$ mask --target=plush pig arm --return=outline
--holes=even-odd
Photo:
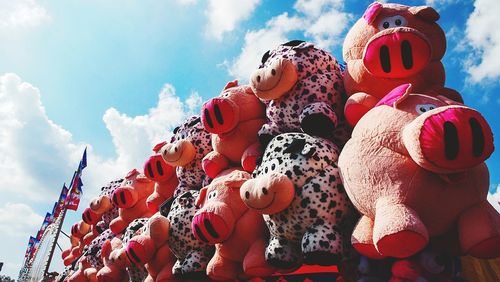
[[[229,166],[229,159],[223,155],[215,151],[212,151],[206,155],[203,159],[202,162],[202,166],[204,171],[210,178],[214,178],[223,170]]]
[[[496,210],[492,206],[489,202],[485,201],[472,207],[471,207],[466,210],[460,215],[458,223],[460,244],[463,251],[477,258],[488,259],[495,258],[500,252],[500,216]]]
[[[241,159],[242,168],[246,171],[250,173],[253,172],[256,167],[256,162],[259,157],[263,154],[262,148],[259,142],[256,142],[248,147],[244,152]]]
[[[338,120],[337,116],[335,112],[331,106],[324,102],[317,102],[308,105],[304,108],[299,117],[302,130],[306,133],[316,136],[327,137],[331,135],[338,124]]]
[[[163,216],[158,212],[148,220],[148,226],[147,231],[142,234],[133,237],[129,242],[127,246],[127,252],[135,263],[149,263],[155,255],[155,251],[167,243],[169,236],[170,223],[167,218]]]
[[[358,92],[351,95],[347,100],[344,109],[344,114],[347,121],[350,125],[354,127],[362,116],[368,112],[372,108],[377,104],[378,100],[377,98],[369,94],[362,92]]]

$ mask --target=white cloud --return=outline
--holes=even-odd
[[[352,15],[342,11],[344,0],[299,0],[294,5],[295,13],[291,15],[284,13],[270,19],[262,29],[247,31],[244,44],[240,54],[237,58],[231,61],[226,60],[222,65],[227,66],[229,74],[239,79],[247,80],[251,74],[259,65],[261,56],[268,50],[276,47],[278,44],[286,42],[290,33],[295,32],[303,32],[305,37],[309,38],[319,47],[327,49],[342,43],[340,36],[342,32],[346,30]]]
[[[425,5],[430,6],[434,8],[437,8],[452,4],[459,2],[456,0],[426,0],[425,3]]]
[[[221,40],[225,32],[229,32],[235,29],[239,22],[248,19],[261,0],[246,0],[242,1],[226,0],[209,0],[207,13],[208,19],[208,24],[207,31],[208,35],[217,39]]]
[[[487,198],[488,200],[496,210],[500,213],[500,184],[499,184],[494,192],[489,192]]]
[[[176,0],[179,4],[184,5],[189,5],[194,4],[198,1],[196,0]]]
[[[200,108],[203,102],[203,100],[202,98],[197,91],[193,91],[190,95],[186,100],[186,104],[188,108],[190,113],[195,114],[199,114],[197,110]]]
[[[266,23],[266,27],[262,29],[254,31],[250,31],[246,33],[244,46],[239,56],[229,67],[230,74],[235,77],[242,80],[248,80],[252,71],[256,69],[260,63],[260,59],[265,52],[279,44],[287,41],[286,35],[291,31],[299,29],[303,24],[302,18],[294,17],[289,17],[287,13],[282,14],[273,18]]]
[[[41,225],[44,219],[44,217],[34,212],[31,207],[23,203],[12,203],[8,202],[2,207],[0,207],[0,230],[2,230],[2,234],[7,237],[23,236],[31,232],[36,232]],[[4,238],[0,243],[6,243],[10,240]],[[0,246],[0,249],[5,249],[4,247]]]
[[[46,9],[34,0],[18,0],[14,1],[10,0],[0,0],[0,27],[21,27],[36,26],[51,19]]]
[[[476,83],[486,79],[494,79],[500,77],[500,29],[496,28],[500,25],[500,17],[498,17],[498,11],[500,11],[500,1],[496,0],[476,0],[474,4],[475,9],[468,18],[466,26],[466,39],[468,43],[474,50],[469,59],[468,69],[467,70],[471,77],[471,80]]]

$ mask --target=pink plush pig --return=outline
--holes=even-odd
[[[239,278],[270,275],[274,272],[273,268],[267,265],[264,254],[269,235],[261,214],[247,207],[240,197],[240,186],[251,177],[249,173],[235,169],[229,169],[222,172],[214,179],[210,185],[203,188],[196,202],[202,208],[196,212],[192,222],[192,231],[199,240],[216,246],[216,252],[207,267],[207,275],[214,280],[233,280]]]
[[[154,183],[148,179],[142,174],[135,169],[134,169],[128,173],[121,185],[121,187],[115,190],[112,195],[112,201],[119,209],[119,216],[111,221],[109,229],[110,228],[114,234],[122,233],[125,229],[134,219],[153,216],[153,213],[148,208],[146,204],[146,199],[154,191]]]
[[[175,190],[179,183],[174,167],[166,163],[159,152],[166,142],[163,142],[156,145],[153,149],[155,155],[149,157],[144,166],[144,173],[148,179],[155,182],[154,191],[147,199],[147,205],[150,210],[155,213],[158,211],[161,204],[168,199],[172,197]]]
[[[492,258],[500,255],[500,215],[486,200],[489,184],[489,172],[484,162],[493,151],[493,137],[490,127],[480,113],[475,110],[452,101],[442,96],[434,97],[414,93],[409,83],[394,89],[360,120],[339,158],[339,165],[346,190],[352,202],[363,215],[352,234],[352,244],[362,254],[372,258],[388,256],[401,258],[413,255],[426,246],[430,237],[446,235],[448,239],[443,244],[459,240],[460,252],[481,258]]]
[[[99,195],[92,200],[89,206],[91,212],[101,218],[101,220],[95,224],[95,226],[98,232],[101,233],[108,229],[111,221],[118,216],[118,207],[114,206],[111,199],[113,192],[120,187],[123,181],[123,178],[119,178],[109,182],[106,186],[101,187],[101,191]]]
[[[211,136],[213,150],[204,157],[202,164],[204,170],[209,177],[213,178],[223,170],[229,167],[238,167],[242,166],[246,171],[252,172],[255,167],[255,161],[259,153],[259,145],[257,133],[266,121],[265,107],[255,95],[250,86],[239,86],[236,80],[228,83],[222,92],[219,96],[210,100],[203,105],[202,110],[201,117],[204,128],[213,135]]]
[[[442,95],[461,102],[462,98],[456,91],[444,87],[445,73],[441,60],[446,50],[446,41],[444,32],[436,22],[440,16],[433,8],[426,6],[409,6],[397,4],[374,2],[368,7],[363,16],[354,25],[346,36],[343,46],[343,56],[347,65],[344,77],[344,84],[349,98],[345,107],[345,117],[352,126],[372,107],[391,90],[397,86],[406,83],[412,83],[415,91],[433,96]]]

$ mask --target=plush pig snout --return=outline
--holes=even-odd
[[[244,203],[250,208],[264,214],[274,214],[284,209],[289,206],[293,199],[295,194],[294,186],[291,180],[286,175],[278,173],[273,173],[253,179],[247,180],[240,189],[240,196]]]
[[[196,238],[206,243],[213,244],[220,243],[228,239],[233,229],[235,222],[235,220],[229,207],[223,205],[219,205],[212,211],[208,211],[210,210],[208,206],[202,211],[195,215],[192,221],[192,231]]]
[[[89,206],[90,206],[90,209],[96,213],[101,214],[107,211],[112,208],[112,206],[111,199],[107,196],[100,196],[92,201]]]
[[[112,200],[115,205],[120,208],[130,208],[134,206],[138,199],[138,196],[136,192],[130,187],[122,187],[115,190],[112,195]]]
[[[430,44],[423,34],[415,30],[408,28],[398,28],[394,29],[390,29],[381,32],[369,41],[364,52],[363,59],[364,66],[372,74],[379,77],[390,78],[399,78],[408,77],[414,75],[426,67],[431,59],[432,53]]]
[[[143,265],[151,260],[155,251],[154,243],[146,238],[138,237],[133,237],[129,242],[126,248],[126,254],[129,260],[134,264],[139,265]]]
[[[145,162],[144,167],[144,173],[147,178],[153,181],[160,182],[167,180],[174,175],[175,169],[170,165],[165,162],[161,155],[153,155]]]
[[[256,96],[264,100],[273,100],[279,98],[291,89],[297,81],[298,77],[296,66],[290,60],[284,59],[275,60],[275,61],[268,66],[257,70],[251,75],[250,84]]]
[[[102,216],[102,215],[98,214],[95,212],[90,208],[86,208],[82,214],[82,220],[86,223],[90,225],[94,225],[98,223],[100,220]]]
[[[409,125],[405,130],[404,137],[405,144],[412,158],[423,167],[439,173],[456,172],[468,169],[483,163],[492,153],[494,149],[492,132],[490,127],[480,113],[475,110],[462,106],[451,106],[447,107],[441,107],[423,114]]]
[[[201,118],[204,128],[209,132],[215,134],[220,134],[228,132],[235,128],[238,123],[239,119],[239,108],[234,103],[227,99],[221,98],[213,98],[203,105],[202,110]]]
[[[166,163],[175,167],[178,166],[183,166],[191,162],[195,158],[196,154],[196,150],[193,144],[188,140],[182,140],[164,145],[160,151],[162,157]]]

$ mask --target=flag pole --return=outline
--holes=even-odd
[[[66,205],[64,205],[64,208],[62,212],[61,219],[59,224],[58,229],[55,236],[54,242],[52,243],[51,250],[49,254],[49,256],[44,272],[44,277],[47,276],[48,272],[56,245],[58,241],[59,234],[60,234],[63,223],[66,215],[66,211],[67,211]]]

